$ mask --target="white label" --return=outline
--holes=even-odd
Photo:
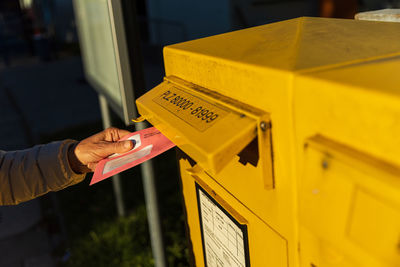
[[[104,165],[103,174],[107,173],[124,165],[133,161],[137,160],[150,154],[152,149],[153,145],[149,145],[136,152],[130,154],[126,156],[114,159],[109,161]]]
[[[230,218],[225,214],[223,210],[216,205],[202,190],[199,190],[199,201],[201,213],[201,220],[202,224],[206,263],[206,267],[245,267],[246,265],[245,257],[244,234],[243,230]]]

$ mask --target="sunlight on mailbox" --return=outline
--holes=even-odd
[[[189,83],[176,77],[165,77],[165,81],[137,100],[138,112],[162,132],[181,149],[212,175],[219,173],[229,161],[237,155],[241,156],[240,161],[244,164],[250,163],[256,165],[260,162],[267,176],[265,185],[268,189],[273,187],[271,156],[270,145],[270,122],[268,114],[244,104],[206,89]],[[257,148],[262,147],[268,149],[262,151]]]
[[[400,122],[400,74],[400,24],[304,17],[261,26],[168,46],[164,50],[166,76],[163,82],[137,100],[138,112],[179,147],[178,156],[190,244],[194,262],[192,266],[273,267],[350,267],[357,266],[380,267],[398,267],[400,252]]]

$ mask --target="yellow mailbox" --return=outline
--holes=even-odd
[[[297,266],[311,267],[334,266],[400,266],[400,24],[379,22],[313,18],[299,18],[169,46],[164,49],[166,77],[162,83],[137,100],[138,112],[177,145],[188,228],[196,266],[270,267]]]

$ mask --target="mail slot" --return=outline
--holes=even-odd
[[[254,144],[249,153],[259,161],[263,169],[263,177],[266,188],[273,188],[273,180],[271,150],[270,119],[268,113],[225,96],[221,95],[199,86],[195,86],[174,76],[167,76],[164,82],[145,95],[137,102],[138,108],[142,114],[188,155],[192,158],[209,173],[215,175],[221,171],[233,158],[253,142]]]
[[[164,48],[165,76],[163,82],[138,99],[136,103],[140,114],[178,146],[177,157],[179,162],[189,239],[195,266],[274,266],[398,266],[400,241],[400,122],[400,92],[398,88],[400,81],[400,24],[363,21],[316,18],[299,18],[285,21],[168,46]],[[380,244],[381,248],[375,248],[374,243]]]

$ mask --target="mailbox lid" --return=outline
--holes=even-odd
[[[222,96],[184,81],[175,77],[168,77],[159,85],[138,99],[136,103],[140,114],[157,128],[181,149],[198,163],[206,170],[214,174],[218,173],[229,161],[252,141],[257,135],[257,125],[259,120],[269,120],[263,112]]]

